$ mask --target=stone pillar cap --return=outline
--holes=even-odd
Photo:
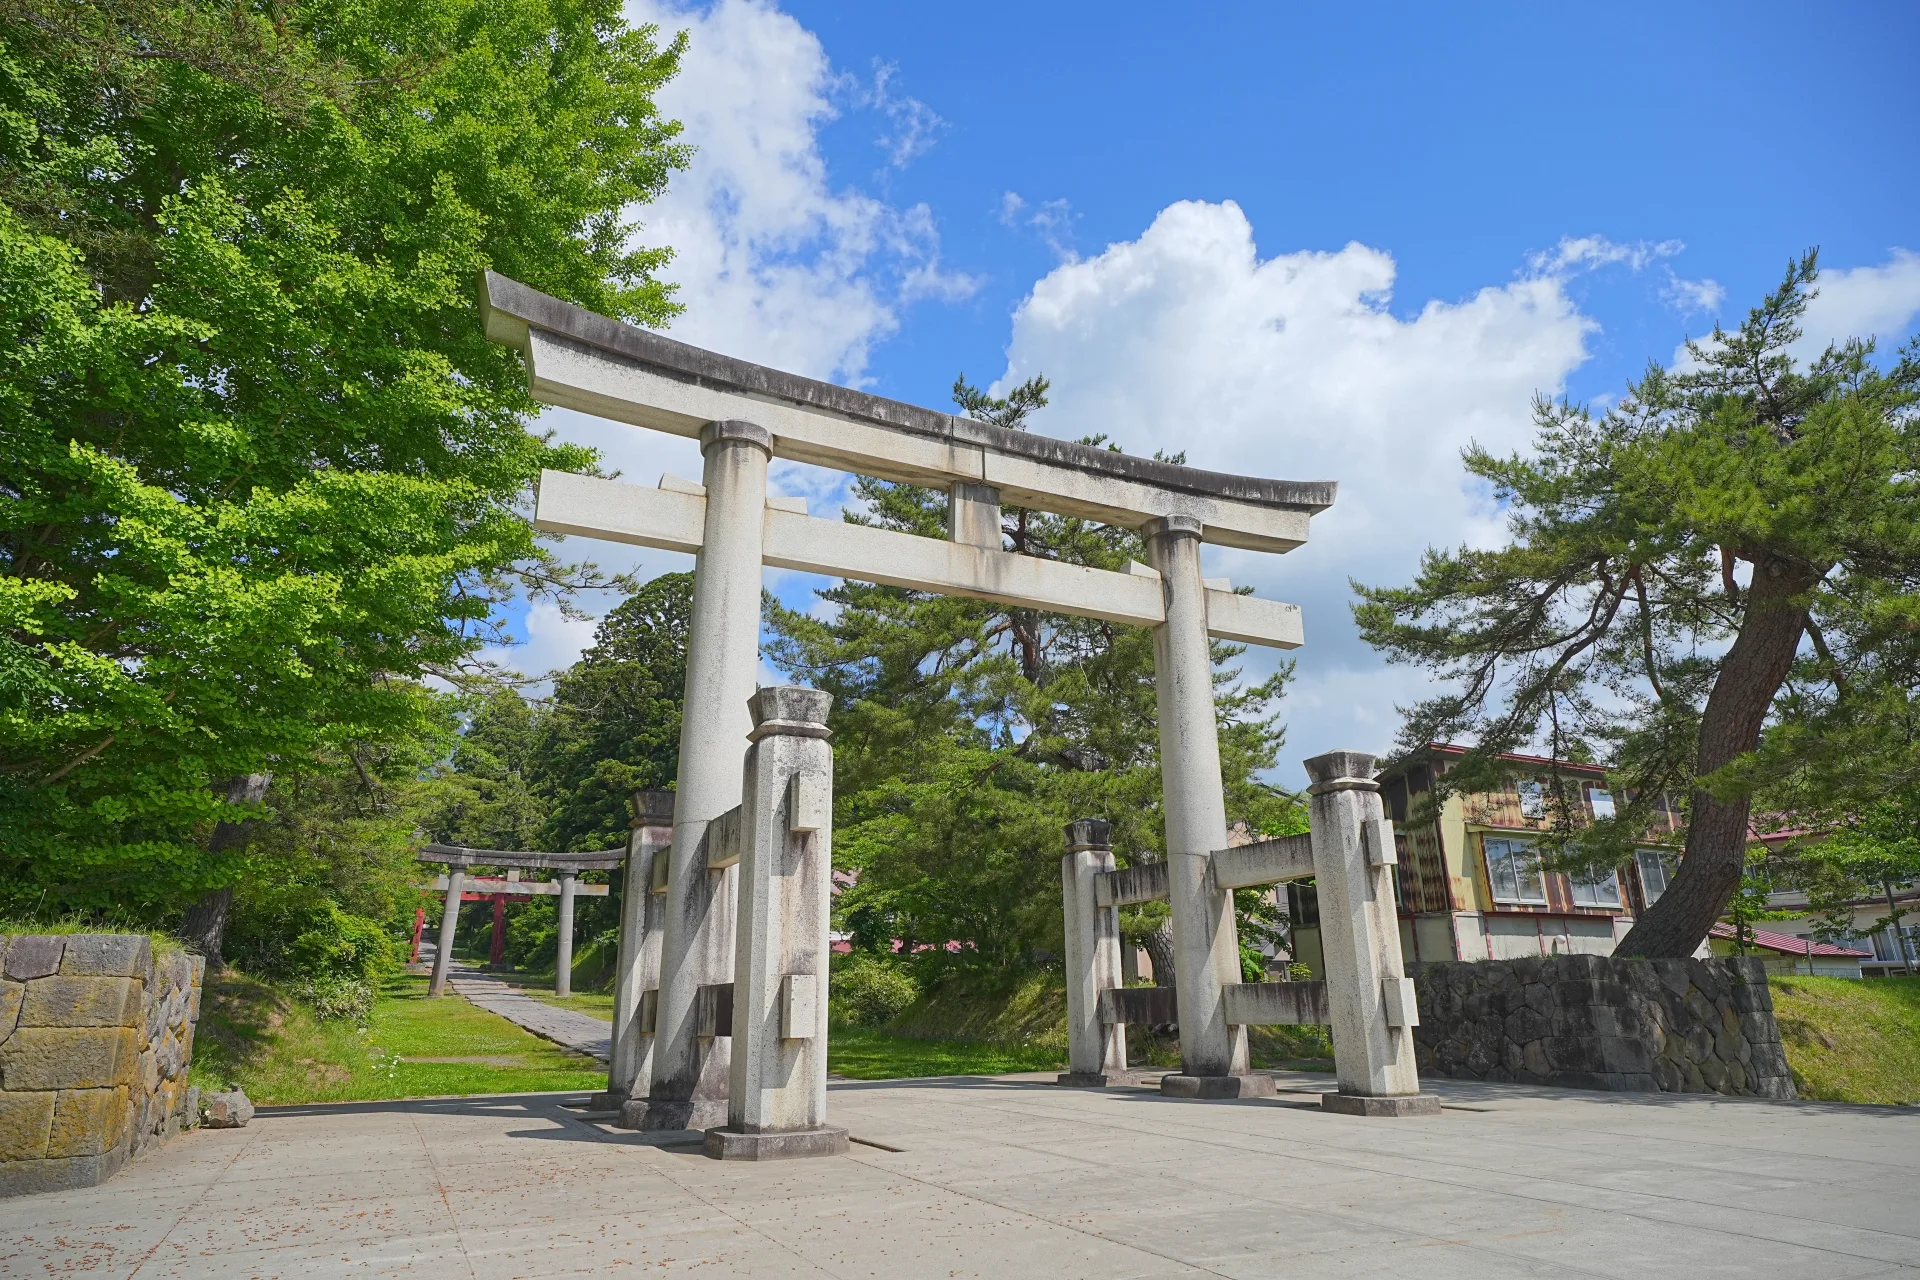
[[[1065,825],[1065,837],[1069,852],[1089,848],[1111,848],[1111,824],[1108,820],[1096,818],[1084,818]]]
[[[1204,522],[1200,519],[1189,515],[1171,514],[1149,520],[1142,528],[1143,535],[1148,539],[1164,535],[1181,535],[1199,538],[1204,532]]]
[[[1378,785],[1373,779],[1376,757],[1371,753],[1349,750],[1336,750],[1304,761],[1310,779],[1309,794],[1315,795],[1346,789],[1378,790]]]
[[[742,420],[721,420],[707,423],[700,432],[700,441],[703,454],[719,443],[729,441],[742,441],[758,447],[770,457],[772,452],[772,435],[767,429],[756,424]]]
[[[670,825],[674,815],[675,794],[672,790],[635,790],[630,797],[630,809],[636,825]]]
[[[774,734],[827,738],[831,736],[825,722],[833,697],[827,692],[799,686],[773,686],[759,689],[748,702],[754,727],[748,738],[752,742]]]

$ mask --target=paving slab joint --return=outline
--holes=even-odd
[[[1167,1097],[1211,1100],[1257,1098],[1274,1098],[1278,1092],[1272,1077],[1257,1074],[1208,1076],[1171,1074],[1161,1077],[1160,1093]]]
[[[1321,1103],[1323,1110],[1339,1114],[1366,1117],[1391,1117],[1436,1116],[1442,1112],[1439,1096],[1423,1094],[1387,1096],[1381,1097],[1328,1092],[1321,1095]]]
[[[709,1128],[704,1133],[703,1153],[712,1159],[759,1161],[845,1155],[849,1147],[849,1131],[843,1127],[821,1126],[806,1129],[753,1133],[742,1132],[729,1126]]]

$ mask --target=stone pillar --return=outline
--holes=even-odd
[[[637,791],[631,797],[632,816],[621,908],[608,1091],[598,1102],[609,1109],[621,1110],[637,1088],[642,1099],[650,1086],[652,1030],[642,1017],[649,990],[658,998],[664,896],[653,893],[655,858],[666,856],[672,837],[673,793],[667,790]]]
[[[558,916],[557,962],[555,992],[557,997],[565,998],[571,996],[571,969],[573,958],[574,913],[577,875],[571,871],[561,871]]]
[[[730,1048],[727,1038],[697,1036],[696,1001],[700,987],[732,980],[736,870],[709,871],[706,846],[708,824],[741,802],[743,756],[752,726],[747,703],[756,690],[767,472],[771,451],[771,434],[750,422],[724,421],[709,424],[702,432],[706,502],[702,549],[696,561],[673,836],[664,915],[659,996],[649,1097],[638,1127],[651,1131],[712,1127],[725,1122]]]
[[[464,885],[464,867],[449,866],[447,872],[448,887],[446,893],[429,993],[433,997],[444,994],[451,962],[458,917]]]
[[[1391,824],[1385,818],[1371,754],[1338,750],[1307,760],[1311,842],[1338,1092],[1321,1095],[1324,1108],[1349,1114],[1393,1116],[1440,1113],[1438,1097],[1420,1094],[1413,1029],[1418,1020],[1414,982],[1404,974],[1393,882],[1396,862]]]
[[[1201,522],[1191,517],[1169,515],[1146,525],[1148,560],[1160,576],[1167,620],[1154,631],[1156,686],[1171,915],[1182,1062],[1182,1072],[1162,1078],[1162,1091],[1174,1096],[1225,1097],[1268,1096],[1274,1091],[1270,1077],[1249,1076],[1245,1028],[1230,1026],[1225,1019],[1223,987],[1241,981],[1231,892],[1216,888],[1209,873],[1212,852],[1228,847],[1205,599],[1200,562]]]
[[[762,689],[752,699],[752,745],[747,752],[741,827],[730,1078],[726,1125],[706,1131],[705,1153],[716,1158],[759,1160],[844,1153],[848,1146],[847,1130],[826,1124],[827,1010],[831,884],[832,758],[826,723],[830,694],[794,686]]]
[[[1124,1023],[1103,1024],[1100,1014],[1100,992],[1123,986],[1118,908],[1097,906],[1094,877],[1115,867],[1110,841],[1111,824],[1101,819],[1082,819],[1066,826],[1067,851],[1062,860],[1062,889],[1065,924],[1065,950],[1070,1070],[1057,1076],[1058,1084],[1082,1087],[1098,1087],[1132,1081],[1127,1068]]]

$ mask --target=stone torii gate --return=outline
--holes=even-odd
[[[609,886],[578,883],[578,873],[585,870],[613,870],[627,862],[627,849],[582,853],[553,853],[475,849],[456,845],[426,844],[416,856],[417,861],[447,866],[446,874],[427,888],[446,894],[429,993],[432,997],[443,994],[451,961],[460,904],[465,893],[492,895],[555,895],[559,897],[556,996],[570,996],[575,896],[606,896]],[[473,879],[467,873],[475,866],[508,868],[507,879]],[[557,871],[558,881],[530,881],[519,879],[519,873],[530,868]]]
[[[673,831],[661,906],[656,987],[614,1032],[649,1039],[645,1068],[631,1080],[623,1121],[648,1130],[716,1127],[725,1121],[731,1050],[701,994],[733,979],[736,871],[709,856],[710,827],[740,804],[757,669],[761,568],[768,565],[1153,627],[1169,879],[1183,1069],[1163,1090],[1216,1097],[1271,1092],[1271,1081],[1249,1074],[1245,1030],[1228,1021],[1227,991],[1241,982],[1231,894],[1210,876],[1212,852],[1227,847],[1209,637],[1291,649],[1304,640],[1298,607],[1234,593],[1227,582],[1201,578],[1200,543],[1282,553],[1305,542],[1310,517],[1332,504],[1336,485],[1221,474],[1012,431],[734,360],[602,317],[490,272],[482,277],[482,311],[488,337],[522,352],[536,400],[701,441],[705,467],[700,483],[665,476],[657,489],[556,472],[542,473],[534,522],[540,529],[695,553],[697,560]],[[807,516],[803,501],[768,496],[766,475],[773,456],[947,490],[950,539],[942,541]],[[1140,529],[1150,562],[1119,574],[1001,551],[1001,502]]]

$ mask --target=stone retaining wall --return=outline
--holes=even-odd
[[[187,1081],[195,1025],[199,1013],[204,959],[179,952],[157,959],[143,935],[0,935],[0,1196],[95,1185],[111,1177],[129,1159],[197,1121],[197,1105]]]
[[[1762,964],[1758,959],[1649,960],[1577,955],[1423,965],[1414,972],[1421,1019],[1415,1033],[1418,1067],[1422,1074],[1621,1091],[1710,1092],[1778,1098],[1795,1098]]]

